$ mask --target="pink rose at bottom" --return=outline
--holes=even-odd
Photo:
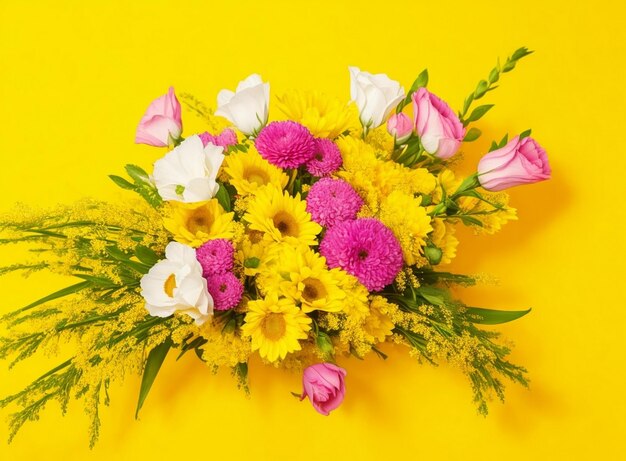
[[[491,191],[500,191],[514,186],[533,183],[549,179],[551,175],[551,170],[545,150],[533,139],[529,137],[521,139],[518,135],[503,147],[487,154],[479,161],[477,169],[479,182],[484,189]]]
[[[344,377],[346,376],[346,370],[331,363],[320,363],[308,367],[304,370],[303,377],[303,392],[301,396],[301,401],[307,396],[314,408],[320,413],[327,416],[333,410],[340,406],[344,399],[345,391]]]

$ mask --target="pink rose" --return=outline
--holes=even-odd
[[[231,129],[226,128],[218,135],[213,135],[208,132],[205,132],[199,135],[199,136],[202,141],[204,146],[210,143],[216,146],[221,146],[226,150],[229,146],[237,144],[238,141],[235,132]]]
[[[171,141],[179,138],[182,131],[181,106],[174,92],[174,88],[170,87],[168,93],[154,100],[150,105],[141,119],[137,128],[135,142],[146,144],[157,147],[167,147]]]
[[[412,95],[415,120],[415,127],[425,151],[443,159],[449,158],[456,153],[465,135],[465,129],[457,116],[446,103],[423,87]]]
[[[518,185],[533,183],[549,179],[551,174],[551,170],[546,153],[542,147],[533,139],[529,137],[521,139],[517,135],[504,147],[493,151],[487,154],[479,161],[477,169],[479,182],[484,189],[491,191],[500,191]]]
[[[311,403],[316,410],[323,415],[327,415],[341,404],[344,398],[345,392],[344,378],[347,372],[344,369],[330,363],[320,363],[308,367],[304,370],[303,377],[303,391],[301,401],[307,396]]]
[[[387,125],[387,130],[391,136],[395,138],[397,144],[401,144],[409,139],[409,138],[413,132],[413,122],[410,117],[402,113],[397,114],[393,114],[388,120]]]

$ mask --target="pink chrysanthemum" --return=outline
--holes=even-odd
[[[227,310],[236,306],[241,300],[244,288],[238,278],[231,272],[226,272],[224,273],[211,275],[207,277],[207,288],[213,299],[214,307],[217,310]]]
[[[234,249],[232,244],[229,240],[223,239],[215,239],[205,243],[196,250],[196,257],[203,269],[203,275],[206,277],[210,275],[222,273],[230,271],[233,267]]]
[[[342,166],[343,162],[339,148],[330,140],[325,138],[319,138],[315,140],[316,143],[315,152],[313,156],[306,165],[307,171],[312,175],[318,177],[325,177],[336,171]]]
[[[368,218],[341,222],[327,231],[320,245],[320,253],[326,258],[328,266],[332,268],[339,267],[358,278],[361,283],[370,291],[379,291],[392,282],[403,266],[402,248],[390,229],[376,219]]]
[[[218,135],[213,135],[208,132],[201,133],[199,136],[205,146],[209,143],[219,146],[223,147],[225,150],[232,145],[234,145],[238,142],[236,134],[232,129],[225,129]]]
[[[361,198],[348,182],[339,179],[322,178],[312,186],[306,198],[307,204],[307,210],[311,215],[312,219],[319,224],[327,227],[331,227],[341,222],[348,220],[354,220],[363,203]]]
[[[270,123],[260,132],[255,141],[255,145],[258,151],[263,158],[272,164],[281,168],[285,168],[290,169],[297,168],[310,160],[315,152],[315,139],[306,127],[292,121],[280,121]]]

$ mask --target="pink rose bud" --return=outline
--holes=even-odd
[[[308,367],[304,370],[303,377],[303,391],[301,401],[307,396],[311,403],[316,410],[323,415],[327,415],[341,404],[344,398],[345,392],[344,378],[347,372],[344,369],[330,363],[320,363]]]
[[[388,119],[387,126],[387,130],[391,136],[393,136],[396,140],[396,144],[401,144],[408,140],[413,132],[413,122],[410,117],[405,114],[400,113],[398,114],[394,114]]]
[[[479,182],[484,189],[491,191],[500,191],[514,186],[533,183],[549,179],[551,171],[546,152],[534,139],[527,137],[520,140],[519,136],[515,136],[505,147],[493,151],[487,154],[479,161],[477,169]]]
[[[465,135],[465,129],[457,116],[447,104],[429,91],[422,87],[412,95],[415,120],[415,128],[421,139],[421,143],[426,152],[443,159],[449,158],[456,153]]]
[[[157,147],[167,147],[174,140],[179,139],[182,131],[181,106],[174,92],[174,88],[170,87],[168,93],[154,100],[150,105],[141,119],[137,128],[136,134],[135,143],[141,143]]]
[[[210,143],[216,146],[220,146],[227,150],[229,146],[236,145],[238,142],[237,137],[235,132],[231,129],[226,128],[218,135],[213,135],[208,132],[205,132],[199,135],[199,136],[202,141],[204,146]]]

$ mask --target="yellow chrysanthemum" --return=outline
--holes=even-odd
[[[282,189],[287,185],[288,177],[281,169],[271,164],[261,157],[254,147],[250,147],[249,152],[236,152],[227,156],[225,160],[225,165],[223,169],[228,176],[228,182],[234,186],[240,195],[254,194],[259,188],[269,184],[272,184]]]
[[[451,223],[447,222],[443,219],[439,218],[432,220],[431,224],[433,228],[433,232],[431,233],[430,238],[433,244],[442,250],[442,257],[439,264],[449,264],[456,255],[456,251],[459,241],[455,236],[456,228]]]
[[[251,344],[252,350],[259,350],[260,356],[272,362],[285,358],[288,353],[302,349],[299,340],[307,338],[307,333],[310,329],[311,319],[295,306],[292,300],[285,298],[279,299],[275,293],[262,299],[250,301],[246,304],[248,309],[242,329],[243,335],[251,337]]]
[[[336,144],[340,151],[343,161],[343,169],[353,172],[361,171],[368,172],[374,168],[377,162],[377,158],[375,149],[361,139],[350,136],[343,136],[336,140]]]
[[[390,228],[398,240],[402,248],[405,261],[408,265],[415,265],[421,258],[422,248],[425,244],[425,238],[432,230],[430,223],[430,219],[424,207],[420,206],[420,199],[399,191],[394,191],[382,202],[378,217],[388,228]]]
[[[351,136],[346,136],[338,139],[336,143],[340,150],[344,162],[342,171],[338,173],[340,177],[350,183],[364,200],[367,207],[363,211],[362,215],[376,214],[381,202],[393,191],[400,191],[410,195],[421,194],[430,194],[435,188],[437,179],[424,168],[409,168],[391,161],[384,160],[384,153],[378,152],[373,145]]]
[[[247,212],[244,216],[244,220],[250,224],[250,228],[264,233],[266,239],[295,245],[302,244],[312,246],[318,243],[316,237],[321,230],[321,226],[311,220],[311,216],[306,210],[306,202],[300,198],[299,194],[293,197],[275,186],[271,185],[259,190],[257,194],[249,205]]]
[[[386,337],[391,335],[395,326],[387,314],[388,309],[394,306],[379,296],[374,296],[371,301],[370,306],[370,312],[363,325],[365,332],[372,336],[376,342],[384,342]]]
[[[358,113],[354,104],[347,104],[336,98],[330,97],[318,92],[307,92],[292,90],[278,98],[278,107],[289,119],[300,123],[309,129],[314,136],[334,139],[346,131],[358,127]]]
[[[283,245],[274,261],[266,269],[259,279],[258,284],[263,286],[264,290],[277,292],[291,299],[300,305],[302,310],[306,313],[318,310],[329,312],[338,312],[342,310],[342,301],[346,295],[339,287],[340,282],[346,273],[339,269],[328,270],[325,258],[319,255],[306,246],[294,247]]]
[[[345,273],[340,282],[340,287],[346,295],[345,299],[343,301],[343,310],[347,316],[357,319],[361,319],[368,315],[369,311],[368,298],[369,292],[366,287],[361,284],[356,277]]]
[[[390,134],[388,134],[386,123],[374,129],[370,129],[365,140],[367,144],[371,145],[377,152],[379,157],[389,160],[394,147],[394,138]]]
[[[227,239],[232,238],[234,233],[233,220],[234,213],[225,211],[215,198],[207,202],[190,203],[174,202],[168,202],[166,209],[166,215],[163,220],[164,227],[173,234],[175,241],[194,247],[198,247],[209,240],[221,238]]]

